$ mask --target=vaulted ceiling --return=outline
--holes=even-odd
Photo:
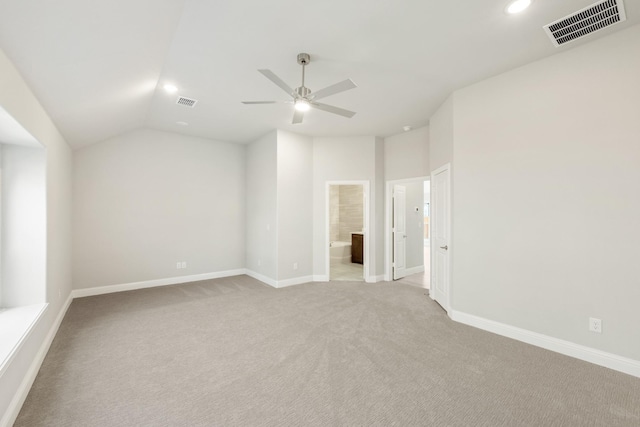
[[[505,14],[506,0],[313,0],[121,0],[99,1],[73,0],[0,0],[0,46],[14,63],[72,147],[92,144],[136,128],[147,127],[218,140],[247,143],[277,127],[313,136],[396,135],[407,125],[415,127],[423,125],[451,91],[510,69],[577,46],[640,22],[640,0],[624,0],[628,20],[557,48],[544,32],[542,26],[595,3],[591,0],[535,1],[527,11],[518,15]],[[302,124],[291,125],[293,109],[291,104],[245,105],[240,101],[263,100],[287,100],[287,94],[256,71],[269,68],[292,87],[300,86],[301,68],[296,62],[297,53],[309,52],[312,61],[306,68],[306,87],[316,90],[351,77],[358,88],[328,97],[322,102],[358,112],[350,119],[316,110],[307,113]],[[199,100],[194,109],[175,104],[178,95]],[[172,83],[180,89],[173,95],[163,90],[164,83]]]

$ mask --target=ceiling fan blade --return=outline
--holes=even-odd
[[[319,109],[328,112],[336,114],[349,118],[353,117],[356,113],[352,111],[329,105],[321,103],[311,102],[311,107]]]
[[[274,83],[285,91],[288,95],[293,96],[293,89],[287,85],[284,81],[274,74],[271,70],[265,69],[259,69],[258,71]]]
[[[278,103],[278,101],[242,101],[243,104],[271,104]]]
[[[297,124],[302,123],[304,115],[304,112],[298,110],[294,110],[294,116],[293,114],[292,124]]]
[[[319,99],[338,93],[358,87],[351,79],[348,79],[312,93],[309,95],[309,99],[315,100]]]

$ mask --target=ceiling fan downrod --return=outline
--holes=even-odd
[[[305,69],[306,65],[310,62],[310,55],[306,53],[301,53],[297,55],[297,63],[302,66],[302,82],[301,86],[295,89],[295,91],[298,97],[305,98],[311,93],[310,89],[305,87]]]

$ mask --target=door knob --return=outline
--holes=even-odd
[[[448,245],[444,245],[446,246],[442,246],[439,248],[446,250],[448,250]]]

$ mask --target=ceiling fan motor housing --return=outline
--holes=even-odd
[[[297,63],[300,65],[307,65],[310,61],[310,55],[307,53],[299,53],[297,56]]]
[[[306,98],[311,92],[312,91],[308,88],[304,86],[301,86],[297,88],[296,87],[295,92],[298,98]]]

